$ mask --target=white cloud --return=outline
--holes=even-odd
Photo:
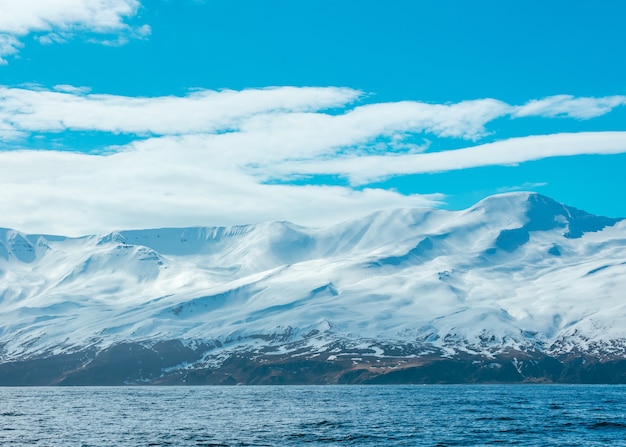
[[[346,157],[327,160],[289,161],[280,164],[264,165],[259,171],[259,175],[279,178],[296,174],[310,174],[338,175],[348,177],[353,185],[365,184],[395,175],[431,173],[498,165],[515,165],[520,163],[552,157],[591,154],[609,154],[626,153],[626,132],[583,132],[521,137],[466,148],[437,152],[417,154],[359,157]]]
[[[89,93],[88,88],[59,85],[53,91],[32,86],[20,88],[0,87],[0,139],[13,150],[0,153],[0,225],[32,232],[53,232],[73,235],[124,228],[201,225],[225,225],[282,219],[310,225],[326,224],[381,208],[426,206],[444,199],[440,196],[405,195],[390,190],[304,184],[266,184],[269,179],[287,180],[295,175],[345,175],[355,186],[395,175],[455,170],[481,166],[514,164],[546,157],[626,152],[626,132],[604,132],[532,136],[438,152],[429,152],[428,141],[416,146],[415,139],[459,138],[474,141],[489,133],[485,126],[499,117],[520,117],[520,108],[490,98],[449,104],[429,104],[412,101],[351,106],[364,95],[350,88],[284,87],[237,91],[196,91],[182,97],[137,98]],[[55,131],[62,142],[67,131],[95,131],[127,134],[132,142],[101,155],[88,155],[70,151],[32,151],[16,149],[29,144],[29,138]],[[616,103],[602,97],[588,103],[571,98],[563,103],[578,103],[575,117],[594,116],[599,105]],[[541,106],[534,113],[551,117]]]
[[[600,116],[610,112],[613,109],[621,105],[626,105],[626,96],[613,96],[597,98],[589,97],[584,97],[576,98],[570,95],[557,95],[537,100],[533,100],[522,106],[516,108],[513,112],[513,116],[518,117],[532,116],[551,117],[568,117],[580,119],[588,119]]]
[[[72,153],[21,151],[0,153],[0,187],[4,193],[0,195],[0,226],[17,228],[24,231],[75,235],[109,231],[113,229],[201,225],[226,225],[275,220],[287,220],[313,225],[327,224],[382,208],[397,207],[416,207],[428,205],[441,196],[402,195],[391,191],[376,189],[356,191],[343,187],[315,186],[263,185],[231,166],[213,164],[211,158],[196,152],[187,153],[177,148],[163,146],[160,151],[118,153],[107,157]]]
[[[280,87],[234,91],[197,90],[185,96],[131,97],[88,93],[88,88],[59,85],[52,91],[32,86],[23,88],[0,87],[0,128],[5,129],[4,139],[25,132],[61,132],[67,130],[82,130],[147,135],[215,134],[228,131],[237,131],[237,135],[228,138],[241,139],[263,137],[269,144],[294,148],[294,156],[300,151],[318,153],[320,148],[332,148],[363,144],[377,137],[390,137],[400,148],[403,134],[419,133],[476,140],[488,134],[484,126],[502,116],[520,117],[527,116],[563,116],[584,119],[610,112],[613,108],[626,103],[626,97],[579,98],[563,95],[531,101],[522,106],[515,106],[490,98],[447,104],[431,104],[414,101],[366,104],[349,109],[345,107],[363,96],[362,92],[348,88],[320,87]],[[331,108],[339,109],[333,114],[320,112]]]
[[[510,186],[504,186],[496,189],[496,193],[505,193],[517,191],[534,191],[539,188],[543,188],[549,184],[546,182],[526,182],[520,185]]]
[[[0,33],[0,65],[6,65],[7,61],[2,57],[17,53],[19,51],[18,49],[21,45],[17,39],[14,36]]]
[[[59,34],[55,33],[49,33],[44,35],[43,35],[36,38],[42,45],[50,45],[54,43],[65,43],[67,42],[66,38]]]
[[[298,113],[343,106],[359,97],[361,92],[346,88],[305,88],[285,87],[237,91],[217,91],[200,90],[183,97],[170,96],[151,98],[139,98],[109,95],[85,94],[84,88],[74,88],[64,85],[53,90],[0,87],[0,126],[18,132],[58,132],[66,130],[90,130],[119,133],[167,135],[205,132],[220,132],[238,128],[242,125],[242,121],[261,113]]]
[[[81,95],[88,94],[91,90],[91,88],[87,87],[80,87],[64,84],[58,84],[60,85],[55,85],[53,88],[55,91],[74,94],[77,95]]]
[[[125,20],[135,15],[140,5],[139,0],[0,0],[0,61],[7,61],[3,57],[16,53],[21,45],[17,38],[33,33],[40,33],[44,34],[38,39],[43,43],[48,43],[64,41],[70,38],[77,32],[86,31],[99,34],[119,34],[126,36],[142,37],[149,34],[150,29],[146,25],[134,28],[127,24]]]

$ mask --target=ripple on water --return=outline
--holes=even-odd
[[[566,386],[339,386],[317,387],[213,387],[40,388],[0,389],[0,444],[14,447],[59,445],[92,446],[112,445],[137,446],[322,446],[340,445],[361,446],[483,446],[500,444],[526,446],[589,446],[622,445],[626,434],[626,387]]]

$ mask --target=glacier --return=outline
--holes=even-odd
[[[24,234],[15,230],[0,228],[0,384],[251,383],[393,383],[515,381],[626,382],[626,220],[595,216],[532,192],[492,195],[466,210],[414,209],[386,210],[324,228],[307,228],[287,222],[271,222],[254,225],[133,230],[71,238],[60,236]]]

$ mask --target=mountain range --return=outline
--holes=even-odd
[[[488,197],[467,210],[411,209],[386,210],[324,228],[307,228],[283,221],[230,227],[169,228],[125,231],[79,237],[28,234],[0,228],[0,385],[231,384],[427,383],[521,382],[626,383],[626,220],[595,216],[534,193],[511,193]]]

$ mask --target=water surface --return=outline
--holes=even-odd
[[[0,388],[0,446],[345,446],[477,446],[500,445],[539,446],[585,446],[626,445],[626,386],[580,386],[517,385],[437,386],[417,386],[151,387],[4,388]]]

